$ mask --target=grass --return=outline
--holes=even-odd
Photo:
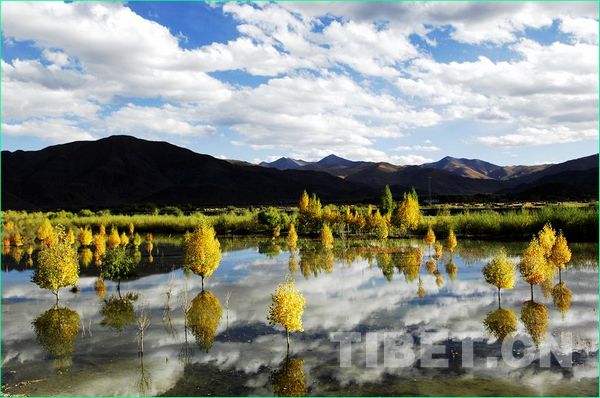
[[[511,210],[501,212],[492,210],[472,211],[466,210],[452,214],[447,211],[440,211],[435,216],[424,216],[420,227],[411,233],[412,236],[423,237],[429,224],[439,237],[445,237],[451,227],[459,237],[471,237],[488,239],[527,240],[541,229],[545,223],[550,222],[555,230],[562,230],[570,241],[598,241],[598,207],[578,207],[567,205],[547,205],[539,208]],[[105,225],[108,229],[113,226],[122,231],[131,223],[135,224],[136,231],[158,233],[182,233],[193,229],[200,223],[206,222],[214,226],[219,235],[230,234],[271,234],[271,228],[259,222],[259,210],[239,209],[232,209],[220,213],[208,215],[200,212],[195,212],[187,215],[161,214],[111,214],[107,211],[86,214],[65,212],[35,212],[5,211],[2,216],[3,225],[11,221],[24,236],[35,236],[35,232],[44,219],[49,218],[53,225],[60,224],[73,228],[91,226],[96,232],[100,225]],[[395,237],[400,235],[393,227],[390,236]]]

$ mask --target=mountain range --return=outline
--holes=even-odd
[[[484,161],[446,157],[437,162],[414,166],[400,166],[382,162],[353,161],[330,155],[316,162],[284,158],[258,165],[236,160],[222,160],[164,142],[149,141],[127,136],[113,136],[95,141],[82,141],[52,146],[36,151],[2,151],[2,209],[53,209],[108,208],[147,204],[198,207],[232,205],[295,204],[303,190],[316,193],[325,202],[357,202],[376,199],[387,183],[396,197],[414,187],[420,195],[431,194],[441,199],[455,200],[474,195],[488,195],[496,199],[598,199],[598,154],[558,164],[530,166],[498,166]]]

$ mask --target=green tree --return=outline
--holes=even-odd
[[[220,264],[221,256],[220,243],[216,236],[216,232],[212,226],[200,225],[191,233],[187,233],[184,238],[184,266],[191,270],[202,278],[202,289],[204,289],[204,277],[210,277]]]
[[[63,227],[58,225],[52,233],[54,241],[52,245],[44,245],[38,254],[38,265],[32,277],[32,281],[37,284],[40,288],[49,289],[56,297],[57,303],[59,298],[59,289],[65,287],[75,285],[79,278],[79,268],[77,250],[67,241],[67,237]],[[48,239],[48,234],[45,238]]]
[[[380,205],[381,213],[384,215],[391,215],[395,207],[395,204],[389,185],[386,185],[384,189],[380,198]]]
[[[108,280],[117,281],[117,289],[120,294],[120,284],[122,279],[126,279],[134,274],[136,264],[130,252],[123,247],[115,247],[107,250],[104,257],[104,260],[101,271],[101,277]]]
[[[103,317],[100,324],[105,327],[111,328],[119,332],[123,331],[127,327],[135,322],[135,313],[133,301],[137,300],[138,296],[132,293],[128,293],[125,297],[120,297],[111,296],[104,304],[100,311],[100,313]]]
[[[494,286],[498,289],[498,297],[499,303],[501,298],[500,293],[501,289],[513,289],[515,282],[515,265],[507,256],[505,251],[501,250],[491,261],[486,264],[482,270],[483,275],[486,282]]]

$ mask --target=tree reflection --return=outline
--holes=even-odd
[[[32,324],[39,344],[55,358],[55,365],[58,370],[63,370],[68,368],[72,362],[72,355],[75,349],[76,338],[80,328],[80,318],[78,313],[66,307],[61,307],[57,304],[37,317]]]
[[[376,254],[377,267],[381,269],[382,273],[386,280],[391,281],[393,277],[394,273],[394,266],[392,262],[392,257],[390,253],[385,252]]]
[[[267,257],[272,258],[277,257],[281,252],[281,248],[275,241],[269,240],[271,241],[260,242],[258,245],[258,252],[262,254],[265,254]]]
[[[82,266],[86,268],[90,265],[93,259],[93,254],[91,250],[92,249],[85,247],[87,248],[82,249],[79,254],[79,261]]]
[[[454,262],[452,256],[449,261],[446,265],[445,268],[446,268],[446,272],[448,275],[451,281],[455,281],[458,269],[457,265]]]
[[[489,333],[495,337],[501,342],[508,336],[512,335],[516,331],[517,323],[516,315],[513,310],[500,308],[488,313],[483,322],[483,324],[488,333]]]
[[[138,296],[134,293],[127,293],[124,297],[118,296],[112,296],[107,300],[102,308],[101,307],[100,313],[103,317],[100,325],[111,328],[119,332],[123,331],[128,326],[134,323],[136,319],[133,302],[137,300]]]
[[[521,312],[521,320],[525,326],[527,331],[538,348],[547,332],[548,324],[548,318],[547,307],[543,304],[530,300],[525,302],[524,303]]]
[[[216,332],[222,317],[222,308],[219,299],[209,291],[203,290],[192,300],[191,305],[187,314],[187,323],[192,333],[195,337],[199,347],[208,352],[214,341],[216,336]]]
[[[300,251],[300,269],[305,279],[309,278],[311,274],[316,278],[321,272],[329,273],[333,272],[335,259],[333,251],[329,250],[301,248]]]
[[[303,359],[286,357],[284,361],[281,363],[280,368],[272,373],[271,377],[274,393],[278,396],[303,396],[307,395],[307,390],[305,381],[304,364]]]
[[[566,286],[565,282],[560,282],[554,286],[551,293],[554,305],[558,308],[559,312],[564,315],[569,309],[571,304],[572,296],[572,291]]]

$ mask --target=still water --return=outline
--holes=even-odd
[[[22,257],[18,263],[9,255],[2,256],[2,393],[34,395],[393,395],[598,395],[598,281],[597,244],[572,244],[573,260],[561,277],[573,294],[569,307],[556,307],[548,289],[534,288],[535,304],[531,307],[529,286],[519,280],[514,289],[502,293],[500,313],[496,289],[484,283],[480,269],[503,246],[515,261],[528,242],[490,242],[462,241],[452,257],[447,253],[437,261],[411,270],[402,265],[401,255],[420,242],[395,240],[382,247],[376,242],[352,241],[328,254],[319,251],[315,242],[300,240],[300,252],[291,257],[283,242],[280,246],[259,238],[222,239],[223,258],[219,269],[206,281],[203,293],[199,277],[182,272],[179,238],[156,238],[152,264],[144,252],[136,278],[121,283],[120,293],[115,283],[107,282],[105,292],[95,290],[97,271],[93,263],[81,269],[78,293],[63,288],[58,308],[53,295],[30,282],[32,269]],[[514,337],[533,337],[540,342],[572,333],[572,367],[562,369],[555,360],[550,367],[542,367],[537,359],[526,367],[512,368],[500,360],[490,361],[501,356],[501,344],[487,325],[494,324],[497,336],[511,319],[515,322]],[[377,343],[375,364],[366,361],[366,334],[370,332],[396,332],[419,339],[427,332],[432,341],[443,346],[440,358],[448,358],[448,366],[428,368],[417,357],[406,367],[384,367],[382,342]],[[269,325],[266,319],[272,292],[291,274],[306,299],[303,333],[292,333],[289,353],[283,331]],[[340,366],[340,344],[330,339],[331,332],[358,332],[362,341],[352,344],[350,366]],[[464,342],[473,342],[473,368],[461,365],[461,347]],[[151,323],[144,333],[142,355],[137,323],[146,312]],[[538,352],[534,344],[518,343],[513,347],[518,356]],[[183,311],[196,314],[192,323]]]

